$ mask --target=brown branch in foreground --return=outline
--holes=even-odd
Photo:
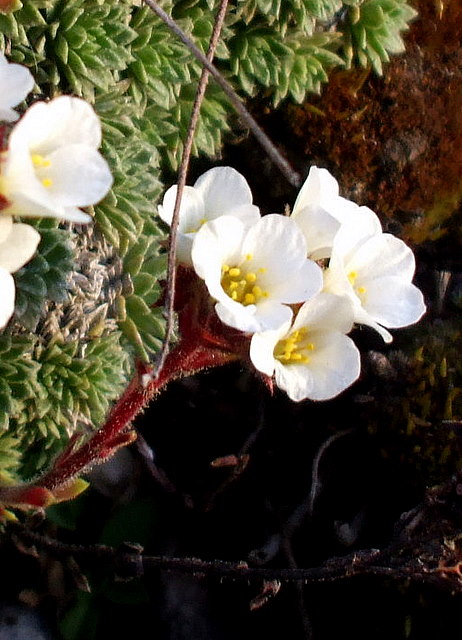
[[[161,349],[156,359],[153,376],[157,377],[164,365],[169,350],[169,346],[174,327],[174,306],[176,271],[176,245],[181,201],[187,177],[193,141],[202,104],[209,77],[209,70],[204,65],[199,81],[191,115],[186,139],[184,143],[182,157],[179,171],[175,204],[170,228],[166,291],[164,313],[166,317],[166,329]],[[226,13],[229,0],[221,0],[220,7],[215,19],[206,59],[211,63],[213,60]]]
[[[283,582],[295,582],[302,581],[306,583],[332,582],[362,576],[385,577],[400,580],[411,580],[417,582],[431,582],[454,591],[462,589],[461,561],[454,562],[453,548],[455,541],[462,533],[458,532],[453,540],[432,539],[420,544],[406,545],[399,549],[394,548],[392,557],[389,548],[383,550],[373,549],[354,552],[346,556],[332,558],[319,567],[305,568],[281,568],[251,567],[245,562],[231,562],[218,560],[206,561],[200,559],[142,555],[142,548],[135,544],[125,543],[118,548],[101,545],[84,546],[63,543],[29,530],[21,525],[10,523],[18,546],[23,551],[27,551],[27,545],[35,551],[37,547],[44,549],[55,557],[71,557],[81,562],[87,560],[114,569],[115,577],[136,578],[157,570],[173,571],[202,577],[229,578],[236,580],[279,580]]]
[[[300,175],[293,169],[285,158],[280,153],[245,107],[239,97],[231,86],[217,69],[191,40],[187,35],[166,12],[162,10],[154,0],[145,0],[145,4],[162,20],[166,23],[169,27],[182,41],[196,58],[207,70],[228,97],[232,105],[243,121],[249,128],[260,144],[264,149],[272,161],[278,167],[289,182],[294,186],[298,187],[301,183]]]

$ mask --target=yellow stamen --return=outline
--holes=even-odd
[[[44,187],[48,188],[52,186],[53,182],[50,178],[46,178],[42,180],[42,183]]]
[[[249,261],[253,259],[253,254],[247,254],[245,258],[248,262]]]
[[[358,276],[357,272],[353,271],[352,271],[348,274],[347,278],[348,277],[349,282],[353,285],[355,281]]]
[[[309,362],[308,351],[313,351],[315,348],[314,343],[306,341],[308,331],[306,327],[300,329],[295,331],[285,339],[278,342],[274,350],[274,357],[285,364],[296,363],[305,364]]]
[[[258,303],[259,299],[264,297],[268,297],[268,292],[264,290],[256,284],[258,277],[258,273],[251,271],[246,272],[242,265],[238,266],[231,266],[226,264],[222,266],[222,276],[221,283],[224,290],[232,299],[244,305],[244,306]]]
[[[34,165],[38,167],[49,167],[51,164],[51,162],[43,157],[42,155],[38,154],[31,154],[31,159]]]
[[[366,288],[362,286],[361,286],[357,288],[358,293],[361,294],[365,294],[366,292]]]

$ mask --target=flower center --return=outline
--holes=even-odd
[[[355,286],[355,283],[358,277],[358,273],[354,271],[352,271],[347,275],[348,279],[352,286],[354,291],[359,298],[360,298],[362,302],[367,291],[367,289],[363,286]]]
[[[50,178],[46,176],[46,172],[45,170],[51,166],[51,161],[45,157],[39,154],[32,154],[31,159],[33,164],[36,168],[36,172],[41,182],[44,187],[48,188],[52,186],[53,182]]]
[[[302,328],[291,333],[288,338],[279,341],[274,348],[274,357],[284,364],[301,363],[307,363],[310,361],[308,354],[316,348],[313,343],[308,341],[308,331],[306,327],[302,327]]]
[[[234,300],[246,306],[251,304],[255,304],[263,298],[268,297],[268,292],[263,290],[258,284],[258,275],[265,272],[265,268],[259,268],[257,272],[251,271],[247,271],[242,265],[238,267],[232,267],[228,265],[223,265],[222,272],[221,284],[226,294]],[[251,256],[246,256],[247,261],[251,260]]]

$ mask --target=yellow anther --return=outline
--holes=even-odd
[[[348,279],[352,285],[353,285],[355,281],[358,276],[357,272],[353,271],[352,271],[347,275]]]
[[[312,351],[316,348],[313,343],[308,343],[305,341],[308,332],[306,328],[302,326],[302,328],[293,332],[285,339],[278,342],[274,350],[274,357],[280,361],[287,364],[294,363],[305,364],[309,362],[307,354],[308,351]]]
[[[52,186],[53,182],[50,178],[46,178],[42,180],[42,183],[44,187],[48,188]]]
[[[366,288],[362,286],[361,286],[357,288],[358,293],[361,294],[365,294],[366,292]]]
[[[248,262],[249,261],[253,259],[253,254],[249,254],[251,253],[247,254],[246,254],[245,258]]]
[[[256,304],[263,297],[268,297],[268,292],[262,290],[262,288],[255,284],[258,280],[258,274],[251,271],[247,272],[242,266],[231,266],[226,264],[222,266],[222,273],[221,284],[225,292],[234,300],[244,305]],[[247,254],[251,259],[251,254]]]
[[[266,272],[268,270],[265,268],[261,267],[257,270],[259,271],[257,272],[262,274]]]
[[[49,167],[51,164],[51,162],[43,157],[42,155],[38,154],[31,154],[31,159],[34,165],[38,167]]]

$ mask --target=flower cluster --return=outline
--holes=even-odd
[[[387,328],[400,328],[417,322],[426,310],[422,294],[412,282],[415,269],[414,254],[403,241],[383,231],[379,219],[373,211],[341,197],[337,182],[327,170],[313,166],[297,198],[291,215],[269,214],[261,218],[245,178],[229,166],[213,168],[200,177],[193,187],[187,187],[180,208],[178,243],[178,260],[193,269],[206,286],[221,322],[250,336],[250,359],[257,370],[269,376],[296,402],[304,399],[323,400],[333,398],[353,383],[360,375],[360,353],[348,334],[355,323],[373,327],[387,343],[393,339]],[[164,221],[171,223],[176,192],[175,185],[167,191],[158,212]]]
[[[11,274],[30,260],[35,252],[40,239],[39,233],[27,224],[13,223],[12,216],[31,217],[53,217],[80,223],[88,223],[92,218],[79,209],[96,203],[106,195],[112,184],[112,178],[108,165],[98,151],[101,141],[101,128],[99,120],[92,108],[83,100],[67,96],[60,96],[48,102],[37,102],[30,107],[9,133],[6,140],[7,128],[5,124],[0,126],[5,141],[0,152],[0,328],[5,326],[14,311],[15,286]],[[33,77],[27,68],[17,64],[8,63],[4,55],[0,52],[0,122],[9,123],[18,120],[19,116],[13,108],[25,99],[34,86]]]

